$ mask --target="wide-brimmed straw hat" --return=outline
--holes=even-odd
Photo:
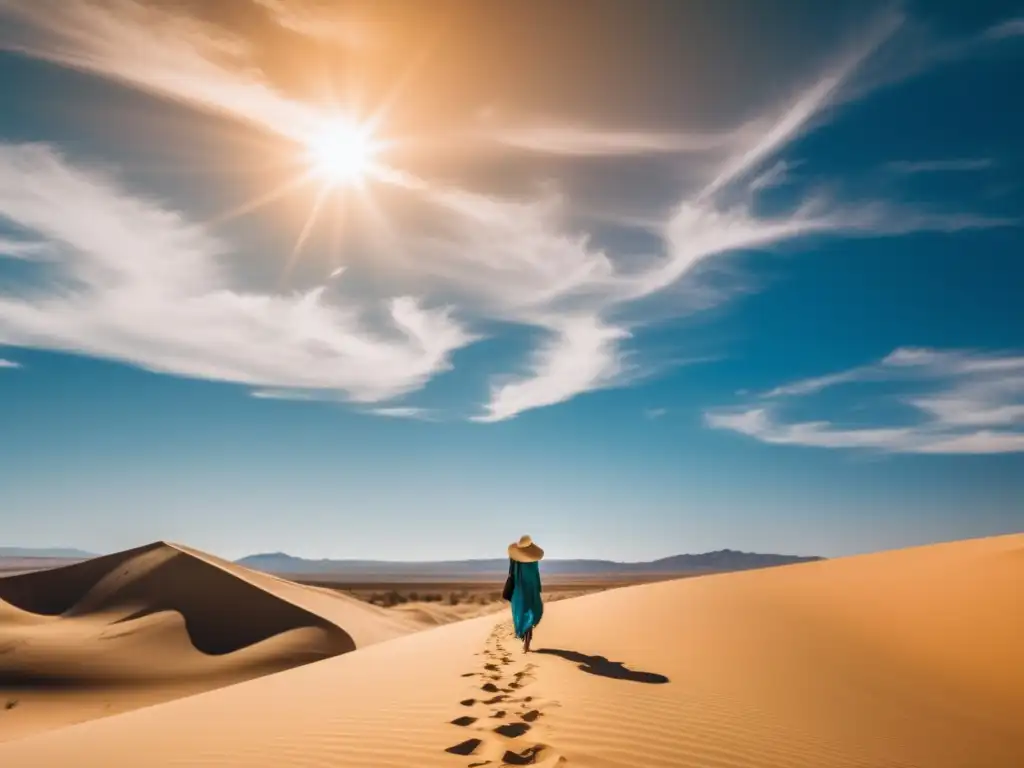
[[[540,561],[544,556],[544,550],[533,542],[532,538],[528,535],[523,535],[518,541],[509,545],[508,552],[510,558],[515,561],[527,563]]]

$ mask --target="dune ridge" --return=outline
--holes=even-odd
[[[536,653],[523,654],[505,615],[486,616],[388,640],[339,656],[203,694],[0,744],[0,764],[28,768],[61,765],[111,768],[135,766],[141,754],[150,766],[202,765],[211,768],[397,768],[412,765],[443,768],[519,765],[612,768],[1017,768],[1024,763],[1024,619],[1018,594],[1024,579],[1024,535],[1012,535],[754,571],[633,586],[552,603],[535,637]]]
[[[418,629],[423,625],[337,593],[329,594],[258,574],[181,545],[160,542],[58,568],[0,578],[0,695],[6,708],[0,723],[0,740],[189,695],[349,652],[355,648]]]
[[[257,586],[182,548],[162,542],[50,570],[0,579],[0,599],[30,613],[68,618],[103,614],[117,623],[128,622],[165,611],[175,611],[182,616],[189,637],[196,650],[208,655],[224,655],[298,627],[316,627],[331,637],[339,653],[355,649],[355,642],[344,630],[321,617]],[[245,611],[241,621],[225,620],[225,611]]]

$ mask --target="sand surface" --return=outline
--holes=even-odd
[[[0,765],[21,768],[61,766],[181,766],[303,768],[513,765],[738,768],[861,766],[865,768],[1020,768],[1024,758],[1024,534],[808,564],[624,588],[550,604],[535,640],[536,653],[525,655],[509,632],[506,614],[488,615],[371,644],[331,658],[186,698],[0,743]],[[0,621],[12,632],[29,631],[36,620],[6,607]],[[361,632],[387,634],[388,613],[377,628],[368,613],[353,616]],[[307,611],[329,596],[314,595],[302,603]],[[146,656],[141,643],[129,651],[127,638],[123,652]]]
[[[337,655],[430,625],[414,617],[395,614],[335,592],[305,587],[254,572],[181,546],[160,543],[63,567],[0,579],[0,740],[125,711],[216,688]]]

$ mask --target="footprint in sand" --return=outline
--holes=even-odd
[[[531,726],[525,723],[508,723],[495,728],[494,732],[499,734],[508,738],[517,738],[523,735],[529,731]]]
[[[486,716],[494,726],[481,726],[480,717],[469,715],[461,716],[449,721],[452,725],[480,732],[482,737],[467,739],[447,748],[445,752],[465,757],[474,756],[476,761],[468,763],[468,768],[478,768],[499,763],[506,766],[530,765],[547,768],[563,765],[567,760],[547,745],[540,743],[518,748],[512,747],[513,742],[531,732],[533,725],[541,716],[543,707],[528,709],[528,705],[534,700],[533,696],[515,697],[507,695],[526,687],[534,680],[533,672],[538,666],[531,663],[511,674],[511,681],[502,684],[502,668],[514,663],[513,657],[501,643],[509,634],[499,625],[488,640],[488,647],[480,654],[485,661],[480,672],[466,673],[462,677],[483,677],[487,682],[480,686],[480,690],[497,695],[485,700],[469,698],[459,701],[463,707],[474,707],[479,704],[488,707],[505,702],[512,705],[512,709],[496,709]]]
[[[530,765],[542,763],[552,766],[565,764],[566,759],[556,753],[547,746],[542,744],[538,744],[518,752],[510,750],[506,751],[502,759],[503,764],[512,765]]]
[[[466,756],[472,755],[480,746],[483,743],[481,739],[473,738],[452,746],[445,749],[446,752],[457,755]]]

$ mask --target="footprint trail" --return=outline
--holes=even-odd
[[[516,642],[509,622],[502,622],[495,626],[486,641],[480,669],[461,676],[480,680],[477,690],[485,694],[495,694],[485,698],[467,698],[459,702],[463,714],[454,714],[449,724],[461,732],[461,737],[445,750],[448,754],[470,759],[464,764],[470,768],[530,765],[545,768],[566,765],[568,760],[547,744],[533,740],[545,707],[529,695],[522,695],[534,681],[535,665],[526,661],[527,656],[517,661],[505,646]],[[468,707],[472,714],[465,714]]]

